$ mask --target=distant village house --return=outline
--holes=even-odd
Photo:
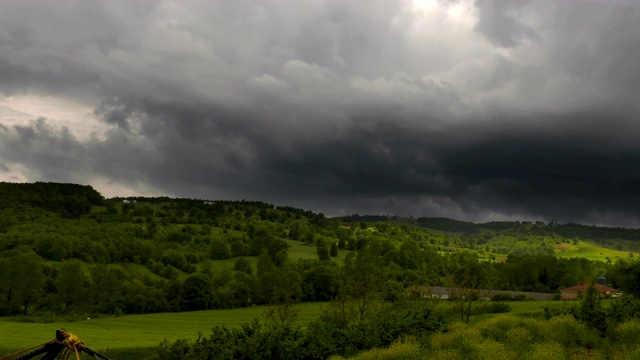
[[[584,293],[591,284],[589,283],[582,283],[584,284],[577,285],[570,287],[564,289],[560,291],[560,296],[562,300],[575,300],[580,298],[582,293]],[[595,288],[599,292],[601,297],[617,297],[621,294],[615,289],[600,283],[594,283]]]

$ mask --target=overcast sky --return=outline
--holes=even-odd
[[[258,200],[304,208],[334,216],[357,213],[447,217],[473,221],[508,220],[538,220],[640,227],[640,1],[554,1],[374,0],[66,1],[0,0],[0,180],[15,182],[51,181],[90,184],[105,196],[156,195],[209,199]]]

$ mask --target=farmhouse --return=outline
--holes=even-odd
[[[581,293],[585,292],[587,288],[592,284],[589,283],[582,283],[584,284],[577,285],[570,287],[564,289],[560,291],[561,299],[564,300],[574,300],[579,298]],[[619,292],[615,289],[599,283],[594,283],[595,288],[599,291],[601,297],[619,297]]]

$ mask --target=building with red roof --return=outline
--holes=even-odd
[[[574,300],[579,298],[581,294],[587,290],[591,283],[582,283],[584,284],[577,285],[570,287],[564,289],[560,291],[561,299],[564,300]],[[593,283],[594,286],[598,291],[601,295],[601,297],[619,297],[619,292],[615,289],[602,284],[597,283]]]

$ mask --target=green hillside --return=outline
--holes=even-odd
[[[608,284],[630,295],[640,296],[637,230],[562,224],[519,222],[495,222],[480,224],[441,218],[403,218],[381,215],[332,218],[307,210],[258,202],[136,197],[105,199],[89,186],[50,183],[20,184],[0,183],[0,333],[4,340],[0,352],[16,350],[48,340],[55,328],[63,325],[115,359],[160,359],[241,358],[284,358],[325,359],[332,355],[352,356],[371,348],[388,347],[404,338],[420,339],[425,346],[450,330],[455,333],[463,323],[488,324],[496,313],[511,312],[538,319],[535,326],[547,327],[541,314],[553,320],[572,315],[571,326],[589,326],[594,337],[635,323],[640,303],[627,294],[603,307],[597,295],[585,296],[579,308],[529,302],[508,303],[484,301],[486,289],[559,293],[561,289],[605,276]],[[436,300],[424,295],[437,286],[454,292],[451,300]],[[526,296],[500,298],[527,300]],[[507,321],[512,325],[519,321],[512,317]]]
[[[353,216],[332,218],[307,210],[258,202],[136,197],[105,199],[90,186],[50,183],[20,184],[0,183],[0,268],[2,274],[0,315],[128,314],[235,308],[283,302],[327,301],[339,296],[365,275],[376,275],[372,286],[390,299],[396,298],[399,291],[415,284],[441,286],[462,279],[464,272],[472,272],[474,285],[509,290],[551,292],[605,275],[614,286],[625,286],[630,283],[621,269],[633,262],[639,242],[634,237],[638,230],[522,222],[497,222],[478,224],[440,218],[407,219],[385,216]]]

